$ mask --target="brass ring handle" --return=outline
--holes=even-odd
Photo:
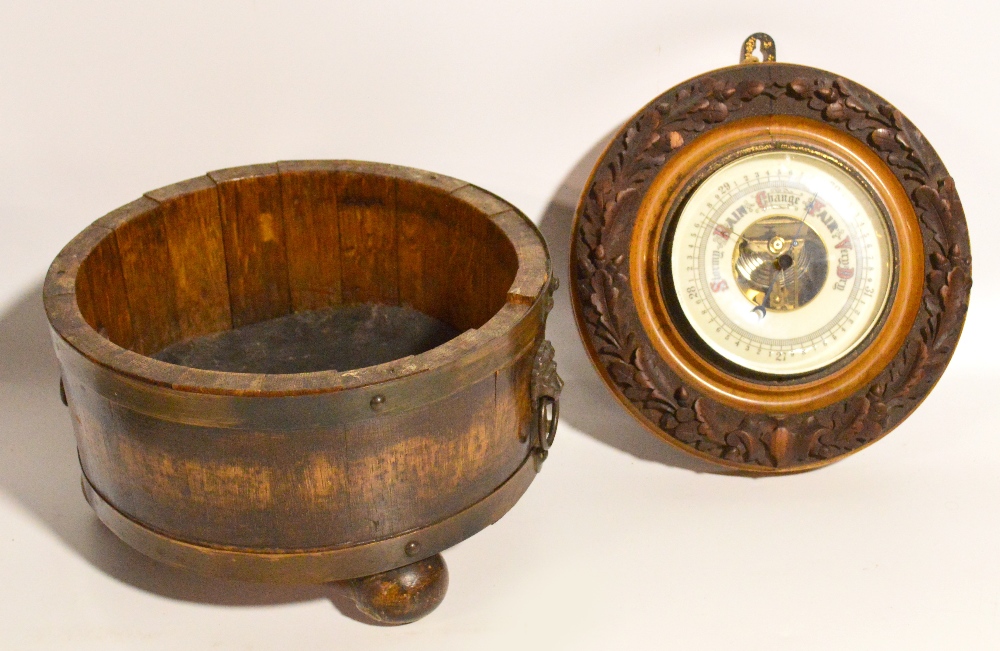
[[[559,418],[559,398],[564,383],[557,373],[553,347],[549,341],[543,340],[537,349],[532,371],[531,394],[534,401],[535,415],[535,440],[530,444],[531,452],[535,459],[536,470],[540,470],[542,464],[548,456],[548,451],[554,441]]]
[[[541,450],[546,451],[553,445],[559,418],[559,401],[558,397],[544,395],[539,397],[536,406],[537,416],[538,446]]]

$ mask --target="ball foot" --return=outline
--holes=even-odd
[[[414,622],[433,611],[442,601],[448,586],[448,572],[443,558],[438,554],[426,559],[389,571],[344,582],[358,609],[375,623],[386,625],[400,625]]]

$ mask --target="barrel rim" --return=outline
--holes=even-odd
[[[352,160],[300,160],[222,169],[154,190],[98,219],[69,242],[50,265],[43,287],[44,306],[53,334],[91,362],[119,374],[154,385],[182,391],[242,396],[276,396],[331,392],[366,387],[448,367],[472,352],[506,336],[542,302],[552,281],[551,261],[547,246],[536,226],[516,207],[491,192],[452,177],[403,166]],[[403,180],[452,197],[467,204],[496,225],[515,249],[518,269],[503,307],[479,328],[467,330],[446,343],[422,353],[355,370],[283,374],[237,373],[199,369],[167,363],[117,345],[96,331],[83,317],[76,299],[76,277],[83,260],[120,225],[139,218],[158,208],[161,202],[216,185],[218,180],[304,171],[351,172]]]

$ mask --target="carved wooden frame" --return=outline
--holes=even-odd
[[[882,437],[911,413],[939,380],[953,352],[963,326],[971,285],[971,255],[964,213],[953,182],[939,157],[912,123],[888,102],[860,85],[827,72],[793,64],[767,63],[735,66],[706,73],[663,93],[630,119],[605,150],[586,185],[575,219],[571,255],[571,291],[577,324],[593,362],[617,398],[650,430],[681,449],[718,464],[749,472],[788,472],[818,467],[852,453]],[[897,180],[914,212],[923,244],[923,275],[910,291],[921,299],[910,329],[893,356],[884,355],[863,382],[854,382],[850,394],[837,393],[836,400],[751,410],[707,390],[664,359],[643,326],[633,293],[633,236],[641,205],[664,166],[704,135],[749,117],[791,116],[816,125],[818,132],[830,128],[873,152]]]

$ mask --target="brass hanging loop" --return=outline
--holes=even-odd
[[[740,57],[740,64],[747,64],[765,62],[771,63],[776,61],[776,51],[774,39],[766,33],[759,32],[751,35],[744,41]],[[755,53],[759,51],[760,57]]]

